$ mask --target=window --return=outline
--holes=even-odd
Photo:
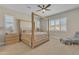
[[[67,21],[66,17],[62,18],[61,17],[60,23],[61,21],[61,31],[67,31]]]
[[[50,25],[51,23],[50,30],[51,31],[55,31],[55,21],[54,20],[50,20]]]
[[[54,19],[50,20],[50,29],[49,27],[50,31],[67,31],[67,23],[66,25],[67,21],[66,17],[65,17],[58,19]]]
[[[15,26],[15,24],[14,17],[6,15],[5,16],[5,26],[6,32],[10,33],[8,32],[14,33],[16,31]]]
[[[55,20],[55,31],[60,31],[60,20]]]

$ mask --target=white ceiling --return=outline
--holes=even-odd
[[[40,12],[36,12],[38,14],[42,16],[47,16],[51,15],[65,11],[73,9],[79,7],[79,4],[53,4],[47,9],[51,9],[51,11],[47,11],[44,13]],[[31,15],[32,10],[33,11],[35,12],[35,11],[40,9],[41,8],[37,7],[37,4],[4,4],[0,6],[3,6],[10,9],[14,10],[19,12],[26,13],[26,15]]]

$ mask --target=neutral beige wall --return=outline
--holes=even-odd
[[[10,15],[14,16],[16,19],[27,19],[28,20],[26,15],[27,14],[23,13],[9,9],[4,7],[0,6],[0,12],[1,16],[3,16],[7,14]]]
[[[68,11],[54,15],[51,17],[56,18],[60,18],[65,16],[66,18],[67,16],[67,32],[50,32],[50,34],[53,38],[53,36],[60,37],[60,38],[63,37],[72,36],[73,34],[74,33],[78,31],[79,31],[79,8],[75,9],[70,11]]]
[[[10,15],[14,17],[15,17],[15,19],[28,20],[30,19],[27,19],[27,18],[26,14],[19,12],[9,9],[8,9],[4,7],[0,6],[0,27],[3,23],[4,17],[6,15]]]
[[[44,18],[46,19],[41,19],[40,23],[40,27],[41,31],[46,31],[47,33],[48,29],[48,18]]]

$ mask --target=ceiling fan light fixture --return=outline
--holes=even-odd
[[[42,13],[45,13],[45,11],[49,11],[51,9],[46,9],[52,5],[50,4],[46,5],[38,5],[38,7],[42,9],[36,11],[42,11]]]
[[[46,10],[44,9],[42,10],[43,14]]]

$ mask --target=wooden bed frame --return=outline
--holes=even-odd
[[[35,22],[34,22],[34,18],[36,16],[42,17],[40,15],[38,15],[32,12],[32,21],[25,21],[25,20],[21,20],[19,21],[20,22],[20,21],[24,21],[24,22],[31,22],[32,23],[32,30],[30,31],[31,32],[31,35],[29,35],[27,34],[28,31],[25,32],[23,33],[21,30],[18,31],[22,34],[20,36],[21,36],[21,41],[30,47],[29,47],[34,48],[46,42],[49,41],[49,19],[48,19],[48,31],[47,31],[47,35],[46,36],[45,39],[35,42],[35,39],[36,37],[35,37],[35,33],[36,31],[35,31]],[[19,25],[19,29],[21,29]],[[20,25],[20,24],[19,24]],[[39,35],[38,36],[39,36]]]

